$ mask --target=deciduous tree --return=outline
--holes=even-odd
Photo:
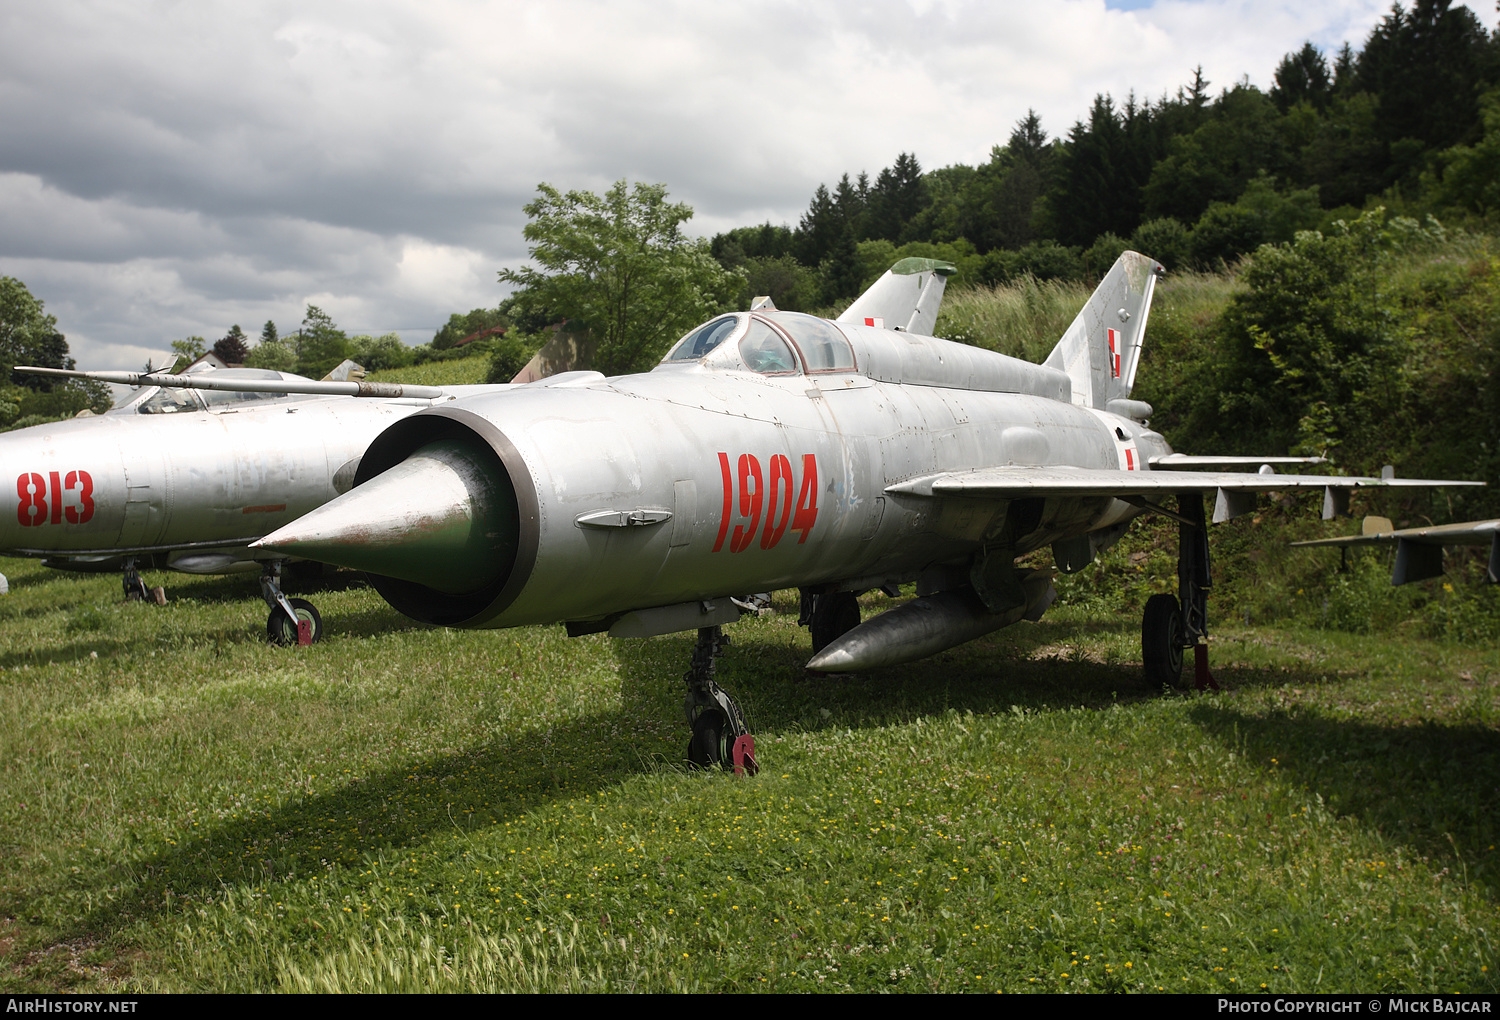
[[[707,241],[685,237],[680,227],[693,213],[685,203],[668,203],[665,184],[629,186],[621,179],[602,196],[585,191],[561,192],[550,184],[538,185],[539,198],[523,207],[530,219],[523,233],[536,266],[501,271],[500,280],[518,287],[515,304],[588,326],[598,343],[598,369],[612,373],[642,370],[654,363],[685,330],[725,307],[740,287],[741,277],[722,268],[712,255]]]
[[[308,305],[298,336],[297,351],[299,372],[312,378],[319,378],[329,372],[348,356],[349,344],[345,333],[335,325],[331,317],[317,306]]]

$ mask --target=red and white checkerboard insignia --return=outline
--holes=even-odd
[[[862,320],[864,325],[879,328],[884,328],[884,322],[883,317],[866,317]]]
[[[1107,329],[1110,357],[1110,363],[1112,378],[1120,378],[1120,355],[1119,351],[1120,341],[1119,331],[1115,329]]]

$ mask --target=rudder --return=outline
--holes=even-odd
[[[1043,364],[1065,372],[1072,379],[1073,404],[1104,409],[1110,400],[1129,397],[1133,385],[1154,288],[1165,268],[1153,260],[1130,250],[1120,256]]]

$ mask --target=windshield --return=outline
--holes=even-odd
[[[200,411],[202,408],[192,390],[176,388],[159,387],[155,393],[144,400],[137,409],[138,414],[162,414]]]
[[[248,392],[213,390],[201,390],[201,395],[210,410],[220,410],[236,407],[248,402],[262,402],[286,398],[290,394],[283,392]]]
[[[687,334],[672,350],[663,361],[668,362],[676,362],[698,360],[719,346],[733,333],[740,323],[740,315],[729,314],[710,321]]]

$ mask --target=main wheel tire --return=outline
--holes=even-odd
[[[298,622],[305,620],[311,624],[311,641],[315,643],[320,640],[322,632],[321,617],[311,603],[303,599],[294,598],[288,600],[296,616],[296,619],[289,618],[284,610],[278,606],[271,611],[267,621],[267,632],[270,643],[281,646],[295,646],[298,642]]]
[[[701,712],[692,725],[692,734],[688,748],[688,761],[698,768],[708,768],[715,765],[724,765],[730,758],[730,751],[725,746],[724,736],[727,723],[722,712],[717,709],[709,708]]]
[[[861,616],[856,597],[852,592],[835,592],[818,596],[817,609],[813,612],[809,626],[814,654],[820,652],[828,645],[861,623]]]
[[[1142,625],[1142,649],[1144,668],[1147,681],[1154,686],[1168,685],[1177,688],[1184,686],[1182,675],[1185,627],[1177,597],[1169,594],[1158,594],[1149,599],[1145,607]]]

